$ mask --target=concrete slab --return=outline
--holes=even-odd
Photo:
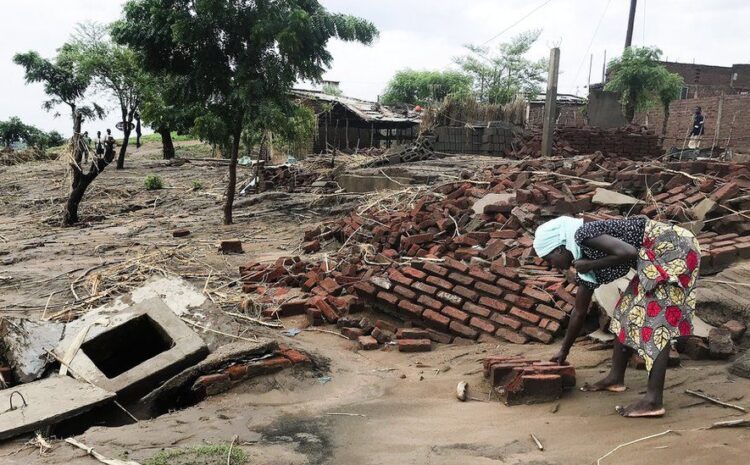
[[[5,317],[0,324],[0,351],[11,367],[15,378],[20,383],[27,383],[41,378],[49,364],[47,350],[51,350],[60,343],[64,333],[65,325],[60,323],[28,320],[29,319]]]
[[[628,195],[602,188],[597,188],[591,202],[597,204],[617,206],[624,205],[633,205],[642,204],[642,201],[634,197]]]
[[[366,176],[351,174],[339,175],[336,180],[343,189],[348,192],[361,193],[371,192],[383,190],[394,190],[403,189],[411,184],[412,178],[375,175]]]
[[[482,214],[484,211],[484,206],[504,202],[512,202],[515,198],[515,194],[505,193],[488,193],[483,197],[475,202],[472,208],[476,214]]]
[[[98,387],[127,397],[140,395],[149,391],[165,380],[206,357],[208,350],[202,339],[193,331],[159,298],[151,298],[115,314],[103,311],[94,311],[69,326],[66,336],[54,351],[58,357],[64,357],[70,346],[77,343],[79,333],[87,327],[87,333],[80,347],[69,363],[72,374],[90,381]]]
[[[115,394],[81,381],[65,376],[60,377],[52,377],[22,385],[16,386],[11,389],[0,390],[0,423],[0,439],[5,439],[35,430],[41,427],[56,424],[63,420],[71,418],[104,404],[114,399]],[[9,411],[11,403],[11,395],[14,409]]]

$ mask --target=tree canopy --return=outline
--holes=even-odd
[[[331,63],[332,57],[326,47],[331,38],[370,44],[377,34],[376,26],[363,19],[329,12],[315,0],[130,0],[124,6],[124,19],[113,24],[112,35],[117,42],[130,47],[139,54],[146,69],[153,74],[169,74],[176,84],[173,102],[200,111],[193,129],[202,139],[226,147],[231,155],[229,186],[227,192],[224,223],[232,223],[231,207],[234,195],[237,155],[243,129],[262,127],[270,116],[279,110],[290,115],[294,106],[289,103],[288,92],[297,80],[319,81],[324,71]]]
[[[443,100],[447,95],[470,95],[472,88],[472,77],[459,71],[435,71],[406,69],[397,72],[387,85],[381,98],[382,103],[388,105],[400,104],[423,105]]]
[[[657,103],[664,105],[668,108],[669,102],[678,97],[683,84],[683,79],[679,75],[669,72],[659,61],[662,53],[658,48],[646,47],[630,47],[625,49],[621,57],[614,58],[608,65],[609,73],[609,80],[605,86],[606,90],[615,91],[621,93],[621,102],[625,108],[625,115],[628,121],[633,121],[636,110],[645,110]]]
[[[542,86],[546,79],[548,60],[545,58],[534,61],[525,57],[540,36],[542,30],[532,30],[520,34],[506,43],[500,43],[494,51],[487,46],[465,45],[469,53],[454,59],[463,72],[472,79],[475,98],[481,102],[497,104],[505,104],[515,99],[519,94],[534,97],[542,91]]]

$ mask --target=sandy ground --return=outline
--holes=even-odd
[[[77,439],[109,456],[143,461],[163,449],[232,441],[249,454],[248,464],[516,464],[537,465],[590,464],[622,443],[670,430],[668,434],[623,448],[600,463],[622,465],[743,463],[750,452],[750,431],[746,428],[703,430],[717,421],[741,418],[741,412],[712,405],[683,393],[687,389],[699,389],[730,402],[750,407],[750,380],[728,376],[725,363],[689,361],[668,373],[665,418],[647,420],[621,419],[614,411],[615,405],[631,402],[645,389],[645,372],[630,370],[626,379],[630,389],[623,394],[570,392],[556,404],[507,407],[496,400],[460,402],[454,397],[457,382],[467,380],[472,396],[489,400],[489,390],[481,376],[481,359],[491,354],[520,354],[547,359],[557,347],[532,344],[523,346],[490,344],[442,346],[426,354],[401,354],[393,350],[354,351],[353,343],[328,334],[305,332],[293,338],[278,334],[279,340],[307,351],[329,368],[326,373],[304,371],[298,368],[250,382],[192,407],[136,424],[115,428],[93,427]],[[187,227],[194,233],[185,241],[199,253],[201,261],[227,276],[236,277],[236,265],[252,259],[269,259],[296,250],[302,229],[317,217],[299,217],[279,212],[257,218],[239,217],[236,226],[221,227],[221,196],[226,168],[197,163],[173,168],[156,159],[156,148],[145,147],[131,157],[126,171],[107,170],[84,201],[82,215],[90,220],[77,228],[62,228],[52,224],[60,209],[49,200],[61,198],[61,169],[52,164],[0,167],[0,261],[0,276],[11,277],[0,281],[0,310],[5,314],[40,317],[48,300],[47,312],[59,311],[72,303],[69,285],[88,268],[178,244],[170,232],[177,227]],[[94,460],[62,442],[54,441],[52,451],[41,457],[36,449],[23,446],[28,437],[0,443],[0,464],[95,464]],[[597,380],[607,370],[609,353],[574,349],[570,359],[578,368],[578,385]],[[225,237],[241,237],[247,253],[241,256],[216,255],[214,242]],[[158,173],[172,189],[148,192],[141,187],[145,175]],[[205,187],[200,191],[190,191],[191,180],[201,180]],[[540,452],[529,437],[533,433],[545,446]],[[284,322],[289,328],[303,324],[298,318]],[[198,286],[206,278],[187,276]]]

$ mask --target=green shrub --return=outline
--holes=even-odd
[[[144,185],[147,190],[155,190],[162,189],[164,186],[163,181],[161,177],[157,175],[147,175],[144,181]]]
[[[202,182],[194,180],[192,182],[192,190],[197,191],[197,190],[201,190],[203,187]]]

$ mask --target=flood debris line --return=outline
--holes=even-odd
[[[283,257],[272,264],[249,263],[239,268],[245,294],[262,315],[269,318],[306,314],[311,325],[332,323],[367,306],[383,311],[410,325],[422,328],[433,342],[449,343],[458,338],[473,340],[500,339],[515,343],[536,342],[551,343],[563,330],[575,301],[575,287],[532,254],[532,231],[549,216],[582,214],[590,220],[612,219],[637,214],[694,228],[704,249],[701,264],[703,274],[724,269],[735,260],[750,257],[750,216],[740,212],[750,209],[746,164],[710,161],[664,163],[607,157],[599,153],[592,156],[552,160],[544,159],[500,163],[472,177],[427,188],[408,188],[375,196],[354,212],[339,220],[326,222],[306,232],[300,247],[306,253],[322,252],[321,259],[307,260],[297,256]],[[370,334],[380,345],[389,341],[381,332],[348,321],[345,331],[364,348],[375,348],[371,339],[357,339]],[[608,192],[624,194],[613,196],[602,190],[605,184]],[[278,300],[294,291],[294,297]]]
[[[534,403],[551,402],[561,397],[564,391],[568,391],[575,387],[576,381],[576,373],[573,365],[561,365],[551,362],[543,362],[539,360],[530,360],[522,357],[492,356],[483,360],[483,373],[491,388],[495,390],[506,405],[530,404]]]

